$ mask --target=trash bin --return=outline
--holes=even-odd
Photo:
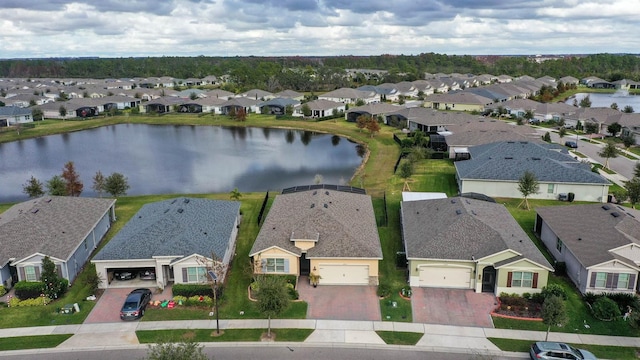
[[[74,305],[72,304],[67,304],[63,306],[60,311],[63,314],[72,314],[75,312]]]

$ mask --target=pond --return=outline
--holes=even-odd
[[[636,95],[631,95],[626,91],[621,90],[612,94],[598,93],[578,93],[566,100],[565,103],[570,105],[574,105],[574,99],[579,104],[582,99],[588,95],[592,104],[591,107],[610,107],[614,103],[618,104],[618,108],[621,112],[626,106],[631,106],[634,110],[634,112],[640,112],[640,96]]]
[[[43,183],[55,175],[60,175],[66,162],[73,161],[84,185],[82,196],[97,196],[92,189],[92,178],[99,170],[106,176],[117,171],[127,176],[130,187],[127,195],[182,193],[211,193],[228,192],[237,187],[240,192],[277,190],[296,185],[313,184],[319,174],[325,183],[346,184],[362,161],[364,150],[362,146],[340,136],[299,130],[232,127],[122,124],[75,132],[0,144],[0,203],[26,200],[27,196],[22,192],[23,186],[32,175]]]

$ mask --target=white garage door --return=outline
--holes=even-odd
[[[419,286],[424,287],[435,287],[458,288],[464,288],[466,289],[471,288],[471,268],[449,267],[420,267],[419,276]]]
[[[321,278],[319,283],[323,285],[369,285],[369,269],[368,265],[319,265],[319,273]]]

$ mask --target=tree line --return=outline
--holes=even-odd
[[[55,175],[44,183],[39,180],[32,175],[23,186],[23,192],[31,198],[35,198],[40,197],[46,194],[53,196],[80,196],[84,188],[84,185],[80,178],[80,176],[76,170],[73,162],[69,161],[64,166],[61,175]],[[105,193],[113,197],[124,196],[129,188],[128,179],[121,173],[115,172],[106,177],[99,170],[92,178],[92,188],[101,198]]]

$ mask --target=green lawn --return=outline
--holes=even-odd
[[[582,344],[570,344],[573,346],[580,349],[584,349],[591,352],[599,358],[613,359],[626,360],[637,359],[637,353],[639,349],[627,347],[609,346]],[[512,352],[528,352],[533,341],[525,340],[519,340],[496,338],[487,338],[502,350]]]
[[[377,334],[384,340],[386,344],[401,345],[415,345],[424,335],[423,333],[405,332],[383,331],[376,331]]]
[[[259,342],[262,335],[267,332],[267,329],[230,329],[222,330],[220,335],[216,334],[216,329],[178,329],[174,330],[145,330],[135,331],[140,343],[176,342],[187,340],[197,342]],[[272,333],[275,337],[275,341],[302,342],[314,331],[311,329],[271,329]]]
[[[0,351],[17,350],[27,349],[50,348],[58,346],[73,335],[71,334],[57,334],[55,335],[25,336],[2,338],[0,338]]]

